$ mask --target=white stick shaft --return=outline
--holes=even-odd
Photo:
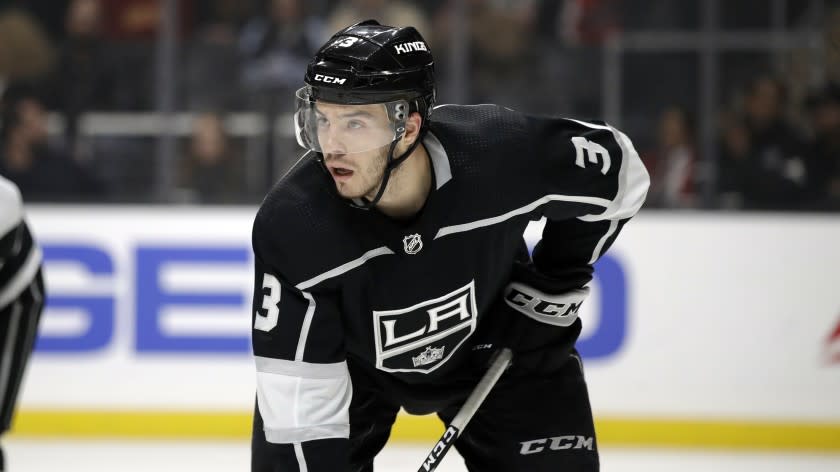
[[[512,353],[510,349],[504,348],[496,354],[490,366],[464,403],[437,443],[421,465],[417,472],[434,472],[441,461],[482,403],[508,366],[512,358]]]
[[[503,373],[511,361],[512,353],[509,348],[502,348],[498,353],[488,369],[456,415],[450,424],[458,429],[460,433],[472,417]]]

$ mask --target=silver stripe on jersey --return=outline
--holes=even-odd
[[[429,155],[435,175],[436,189],[440,189],[447,182],[452,179],[451,169],[448,156],[443,146],[435,135],[429,132],[424,139],[423,143]]]
[[[32,281],[40,266],[42,257],[41,250],[37,247],[33,247],[19,271],[13,276],[5,288],[0,291],[0,308],[4,307],[20,295]]]
[[[305,314],[303,323],[300,334],[295,356],[295,361],[302,361],[308,335],[316,307],[316,303],[313,296],[307,292],[302,292],[302,294],[309,302],[307,310]]]
[[[308,155],[312,152],[311,150],[307,150],[294,164],[290,166],[281,178],[281,180],[286,177],[289,173],[305,159],[309,156]]]
[[[8,323],[8,331],[6,334],[4,342],[5,347],[3,351],[3,356],[0,363],[0,400],[4,399],[11,382],[11,363],[14,356],[14,348],[16,344],[22,309],[20,302],[16,302],[11,307],[10,317]]]
[[[341,378],[347,374],[346,362],[324,364],[320,363],[312,363],[300,361],[294,361],[264,357],[260,356],[254,356],[257,371],[259,372],[284,375],[292,377],[297,377],[315,379],[326,379]]]
[[[516,216],[528,213],[541,206],[551,201],[563,201],[583,203],[599,206],[607,208],[610,204],[609,200],[597,197],[579,196],[555,195],[547,195],[525,206],[512,210],[501,215],[463,224],[444,227],[438,230],[435,239],[451,234],[468,231],[482,227],[489,226],[500,223]]]
[[[299,442],[297,442],[293,445],[299,468],[299,472],[308,472],[308,468],[306,463],[304,454],[302,448],[302,444]]]
[[[12,378],[10,364],[14,356],[15,346],[22,330],[24,339],[21,353],[25,355],[32,352],[33,345],[37,336],[38,317],[42,307],[43,297],[38,284],[33,282],[28,288],[32,298],[32,303],[29,308],[29,312],[26,317],[21,318],[22,305],[19,301],[14,303],[11,307],[8,329],[2,356],[0,360],[0,400],[6,397],[9,388],[13,383],[18,384],[23,374],[20,370],[16,373],[16,378]]]
[[[392,250],[385,246],[368,251],[358,258],[334,268],[308,280],[302,282],[294,286],[299,290],[304,290],[313,286],[325,280],[342,274],[363,265],[367,261],[375,257],[383,255],[394,254]]]
[[[596,245],[594,249],[589,263],[593,264],[597,261],[606,242],[615,232],[618,226],[618,220],[612,220],[606,233],[600,239]]]
[[[43,308],[44,300],[43,294],[38,284],[33,282],[30,286],[30,291],[33,301],[33,302],[30,308],[27,320],[28,320],[29,330],[25,338],[25,343],[23,352],[30,353],[33,351],[33,346],[37,338],[38,324],[38,318]]]

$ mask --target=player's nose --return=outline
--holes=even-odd
[[[342,155],[347,153],[346,147],[341,139],[333,132],[328,130],[321,135],[320,139],[323,153],[329,155]]]

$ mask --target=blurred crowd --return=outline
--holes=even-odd
[[[608,40],[623,32],[658,30],[701,31],[702,0],[424,0],[177,0],[177,44],[174,83],[160,83],[157,39],[164,10],[160,0],[0,0],[0,172],[18,184],[28,201],[93,202],[258,203],[270,184],[301,155],[283,121],[290,111],[308,59],[333,31],[366,18],[375,18],[386,24],[415,25],[428,40],[438,62],[439,102],[498,103],[524,111],[597,119],[602,113],[604,68],[601,51]],[[720,1],[720,28],[731,31],[752,30],[816,31],[823,43],[816,60],[822,70],[817,81],[803,72],[803,50],[765,51],[720,56],[720,91],[714,149],[704,149],[698,137],[698,51],[627,54],[622,66],[623,112],[619,124],[634,140],[653,177],[648,206],[663,208],[709,208],[770,210],[840,210],[840,7],[831,1],[786,1],[781,18],[770,15],[765,0]],[[156,135],[126,131],[96,132],[86,119],[92,112],[143,115],[160,107],[161,86],[174,90],[176,112],[189,112],[189,128],[178,136],[175,161],[161,161]],[[233,115],[243,112],[255,113],[277,126],[258,132],[236,132]],[[157,185],[164,165],[173,179],[163,201]],[[467,73],[459,75],[457,60]]]

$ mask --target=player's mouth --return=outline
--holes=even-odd
[[[344,182],[350,179],[353,175],[354,171],[348,168],[339,166],[330,165],[328,166],[330,173],[337,182]]]

